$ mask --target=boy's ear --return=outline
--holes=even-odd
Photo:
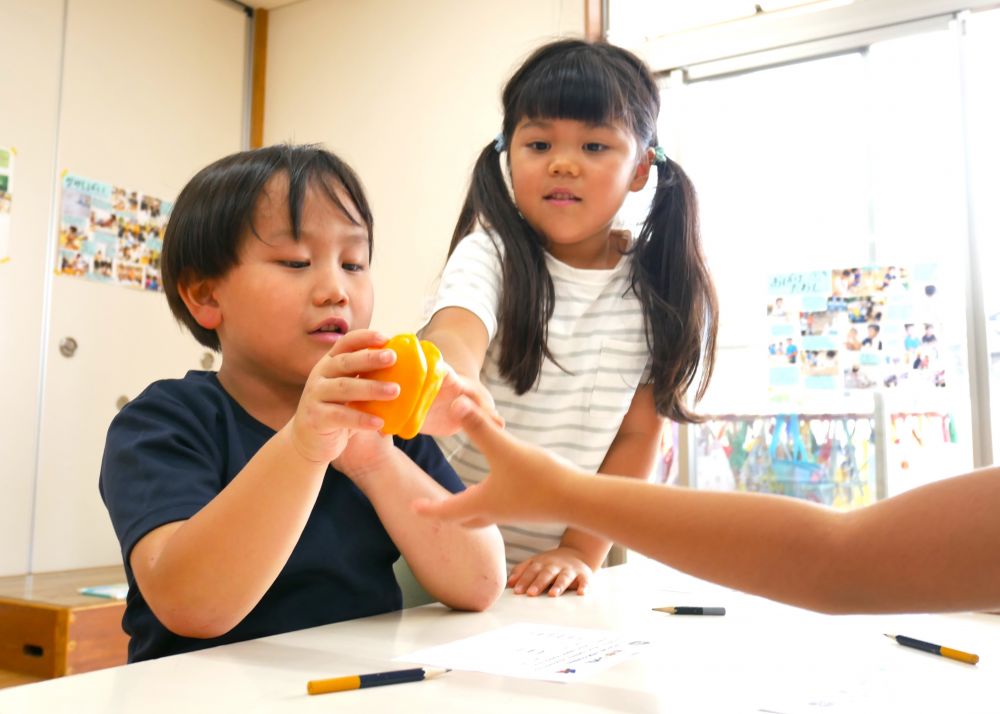
[[[655,154],[654,149],[648,148],[638,163],[635,174],[628,189],[633,192],[642,190],[646,184],[649,178],[650,172],[655,161]]]
[[[208,330],[213,330],[218,328],[222,321],[222,311],[215,295],[216,283],[214,279],[197,278],[186,276],[178,281],[177,289],[180,296],[192,316],[199,326]]]

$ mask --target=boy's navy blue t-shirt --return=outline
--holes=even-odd
[[[256,607],[232,630],[221,637],[207,640],[177,636],[159,623],[137,587],[129,561],[132,548],[147,533],[164,524],[192,517],[226,486],[275,432],[249,415],[225,392],[214,372],[189,372],[183,379],[157,381],[121,410],[109,428],[100,477],[100,490],[120,543],[129,589],[122,628],[130,635],[129,662],[133,662],[400,609],[402,597],[391,567],[400,555],[370,502],[346,476],[330,467],[311,515],[286,565]],[[411,440],[394,439],[397,446],[449,492],[460,492],[464,487],[431,438],[419,436]]]

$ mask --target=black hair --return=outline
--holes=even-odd
[[[175,203],[164,233],[161,260],[162,283],[171,310],[178,321],[184,324],[201,344],[215,351],[221,349],[217,333],[198,325],[179,295],[178,281],[222,277],[239,262],[238,255],[242,242],[252,235],[260,239],[253,224],[253,215],[259,196],[272,177],[281,173],[288,178],[288,202],[293,239],[299,240],[302,206],[307,188],[311,186],[322,189],[326,195],[353,223],[357,223],[352,214],[337,196],[335,188],[343,187],[368,232],[370,259],[373,248],[373,219],[360,179],[347,164],[332,153],[316,145],[290,145],[286,144],[239,152],[218,160],[199,171],[182,190]]]
[[[683,423],[702,421],[685,403],[685,394],[702,368],[695,399],[704,395],[714,367],[718,309],[716,293],[701,248],[694,187],[679,165],[668,158],[656,161],[657,181],[650,211],[632,248],[631,288],[643,304],[647,342],[652,356],[653,392],[658,414]],[[658,145],[656,122],[660,107],[659,89],[648,67],[632,53],[607,43],[571,39],[552,42],[535,50],[507,82],[502,93],[504,142],[509,144],[515,129],[523,119],[573,119],[590,124],[621,124],[635,136],[641,152]],[[554,286],[545,261],[545,240],[521,216],[509,193],[497,150],[492,141],[480,152],[449,248],[449,257],[460,241],[480,224],[503,245],[502,288],[498,316],[499,372],[521,395],[537,384],[544,358],[553,358],[547,346],[547,326],[554,309]]]

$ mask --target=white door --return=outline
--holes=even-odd
[[[214,159],[240,149],[243,123],[247,19],[238,6],[201,0],[158,1],[68,0],[58,155],[59,168],[77,175],[172,201],[189,177]],[[52,275],[48,341],[45,348],[40,443],[31,570],[37,572],[104,565],[121,561],[118,544],[98,492],[98,478],[106,431],[121,397],[132,398],[155,379],[182,376],[188,369],[200,369],[205,351],[175,323],[162,293],[63,275]],[[64,356],[59,345],[72,337],[76,350]]]

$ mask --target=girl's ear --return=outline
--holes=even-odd
[[[653,148],[648,148],[638,163],[634,176],[628,189],[633,192],[642,190],[648,181],[651,169],[655,160],[655,153]]]
[[[222,310],[215,296],[216,284],[215,279],[204,279],[185,276],[178,281],[177,289],[180,296],[192,316],[201,327],[210,330],[217,329],[222,322]]]

